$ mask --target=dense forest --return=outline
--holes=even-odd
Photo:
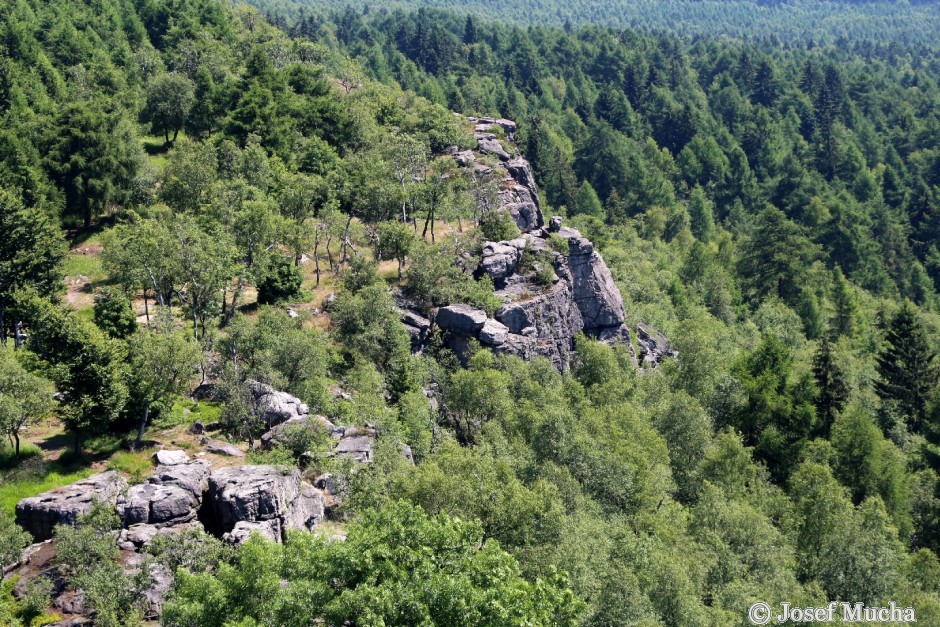
[[[0,7],[0,494],[0,624],[41,625],[80,613],[99,625],[235,626],[328,625],[746,625],[753,602],[821,607],[832,601],[914,607],[920,624],[940,624],[940,63],[932,38],[936,4],[785,3],[807,20],[831,11],[845,37],[792,35],[800,21],[760,26],[767,3],[678,3],[688,11],[712,11],[673,29],[649,6],[647,23],[614,13],[620,5],[582,3],[567,13],[540,4],[502,3],[501,13],[341,9],[317,12],[265,1],[257,8],[215,0],[10,0]],[[517,154],[531,165],[545,222],[545,250],[524,245],[517,265],[541,290],[558,284],[573,247],[547,228],[550,215],[578,229],[601,256],[622,296],[629,336],[607,342],[582,334],[572,340],[570,364],[492,351],[473,339],[459,346],[434,327],[419,349],[403,323],[453,305],[474,307],[488,323],[503,303],[499,286],[477,267],[493,245],[525,238],[497,200],[505,191],[489,175]],[[171,449],[222,474],[274,469],[275,480],[328,495],[329,509],[309,530],[257,528],[241,538],[186,524],[136,540],[132,496],[167,488],[150,459]],[[24,525],[22,499],[109,473],[124,482],[123,492],[91,505],[41,536]],[[259,394],[275,395],[307,421],[275,433]],[[663,333],[674,352],[654,363],[639,359],[641,334]],[[355,460],[338,453],[352,433],[375,445]],[[512,155],[476,155],[493,140]],[[507,25],[515,10],[539,26]],[[155,604],[154,572],[167,574]]]
[[[766,40],[783,47],[837,43],[841,45],[860,40],[879,42],[889,45],[935,45],[940,28],[940,6],[933,0],[914,0],[902,2],[887,0],[636,0],[628,2],[600,1],[596,0],[566,3],[555,0],[538,0],[503,2],[492,0],[466,0],[457,6],[445,0],[384,0],[380,2],[333,0],[251,0],[253,4],[281,20],[294,21],[329,10],[341,10],[350,7],[361,13],[384,13],[390,10],[416,11],[422,9],[450,11],[477,19],[531,26],[563,27],[568,31],[587,25],[637,29],[646,32],[667,33],[685,37],[731,37],[748,40]]]

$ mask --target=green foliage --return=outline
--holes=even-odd
[[[412,262],[405,275],[408,294],[424,309],[458,303],[470,304],[492,313],[502,304],[501,300],[494,296],[492,281],[487,277],[479,281],[474,280],[470,273],[464,271],[460,265],[454,263],[453,257],[459,254],[460,249],[450,250],[442,245],[423,245],[419,243],[412,254]]]
[[[480,230],[484,239],[488,241],[505,241],[513,239],[520,235],[520,229],[510,214],[506,211],[491,211],[484,214],[479,223]]]
[[[128,388],[126,384],[123,346],[106,336],[93,325],[58,307],[33,296],[23,306],[30,330],[29,347],[47,361],[48,373],[62,396],[62,419],[75,436],[75,451],[80,453],[83,437],[106,430],[109,424],[118,417],[128,398]]]
[[[268,266],[264,278],[258,283],[258,304],[271,304],[295,298],[300,294],[303,277],[302,270],[286,257],[276,256]]]
[[[107,289],[99,291],[95,296],[94,307],[94,322],[99,328],[113,338],[123,339],[133,334],[137,328],[136,314],[132,308],[130,300],[126,295]]]
[[[70,587],[83,592],[84,599],[96,613],[96,622],[106,626],[132,625],[140,623],[140,612],[136,605],[141,601],[139,586],[141,582],[127,577],[118,563],[119,551],[111,532],[121,524],[112,508],[105,504],[99,504],[88,513],[80,517],[75,526],[61,525],[56,527],[54,533],[56,545],[56,565]]]
[[[197,574],[211,572],[217,569],[220,564],[232,562],[234,554],[233,549],[216,538],[200,530],[192,529],[169,534],[158,534],[146,548],[147,553],[157,562],[164,565],[172,572],[183,569],[190,573]]]
[[[875,389],[884,401],[897,403],[913,431],[921,430],[931,395],[940,376],[935,360],[935,354],[929,345],[916,311],[909,303],[905,303],[899,311],[887,323],[885,347],[879,355],[877,364],[880,380],[875,383]]]
[[[240,315],[236,316],[228,328],[228,334],[220,340],[221,354],[238,367],[243,378],[265,382],[296,395],[315,408],[323,408],[326,396],[326,376],[332,360],[332,355],[326,335],[314,328],[307,327],[302,318],[292,318],[283,310],[271,307],[262,307],[257,318],[253,320]]]
[[[171,141],[169,133],[173,133],[172,141],[176,141],[179,132],[185,125],[194,100],[194,85],[186,76],[175,72],[155,76],[148,83],[146,93],[146,104],[142,112],[143,119],[151,124],[154,133],[164,135],[167,142]]]
[[[54,387],[49,381],[28,371],[21,363],[29,361],[32,356],[21,354],[19,360],[11,349],[0,346],[0,432],[11,442],[15,457],[20,455],[20,431],[29,424],[37,422],[46,416],[54,406]]]
[[[0,561],[4,566],[8,566],[17,563],[20,558],[22,550],[29,544],[31,539],[28,533],[19,527],[8,512],[0,510],[0,547],[2,547],[2,551],[0,551]]]
[[[443,625],[550,625],[575,625],[581,606],[556,575],[530,583],[520,576],[518,564],[492,540],[486,542],[480,525],[442,516],[429,516],[420,509],[402,502],[365,514],[361,521],[348,527],[346,540],[339,543],[308,534],[292,534],[285,545],[276,545],[256,537],[243,546],[234,565],[222,564],[215,575],[178,572],[174,597],[164,609],[164,625],[223,625],[229,616],[244,616],[260,625],[304,625],[320,618],[332,626],[351,620],[358,624]]]

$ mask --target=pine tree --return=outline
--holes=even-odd
[[[710,242],[714,235],[715,228],[712,204],[706,196],[704,191],[700,186],[696,186],[692,191],[688,206],[688,210],[690,221],[690,227],[693,234],[696,238],[704,243]]]
[[[465,24],[463,42],[468,45],[472,45],[477,43],[477,32],[475,23],[472,16],[468,15]]]
[[[828,336],[823,336],[813,360],[813,373],[818,391],[816,402],[817,414],[817,434],[826,438],[835,419],[836,414],[842,410],[848,397],[848,389],[843,371],[836,362],[832,350],[831,344]]]
[[[926,334],[915,308],[910,302],[906,303],[888,323],[885,346],[877,359],[877,369],[881,380],[875,382],[876,391],[883,401],[894,401],[906,415],[908,423],[915,432],[919,432],[926,416],[928,405],[937,383],[940,373],[935,362],[936,355],[929,346]]]
[[[855,328],[855,318],[858,312],[858,305],[851,286],[839,267],[837,265],[833,273],[833,286],[832,297],[835,311],[831,321],[832,327],[837,336],[845,335],[852,336]]]

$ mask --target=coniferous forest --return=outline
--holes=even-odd
[[[0,12],[0,625],[125,626],[708,626],[749,625],[754,603],[822,608],[832,602],[913,609],[921,625],[940,625],[940,22],[934,2],[575,2],[377,2],[367,6],[272,0],[5,0]]]

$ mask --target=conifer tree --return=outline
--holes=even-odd
[[[826,438],[835,418],[836,414],[842,410],[848,397],[848,389],[842,369],[835,361],[829,337],[823,336],[813,360],[813,373],[818,391],[816,402],[817,414],[817,433]]]
[[[916,431],[920,430],[926,415],[928,404],[936,386],[940,373],[935,362],[936,355],[928,344],[927,336],[916,310],[909,301],[887,322],[885,345],[877,359],[877,368],[880,379],[874,383],[876,391],[883,401],[895,402],[905,414],[909,425]]]

